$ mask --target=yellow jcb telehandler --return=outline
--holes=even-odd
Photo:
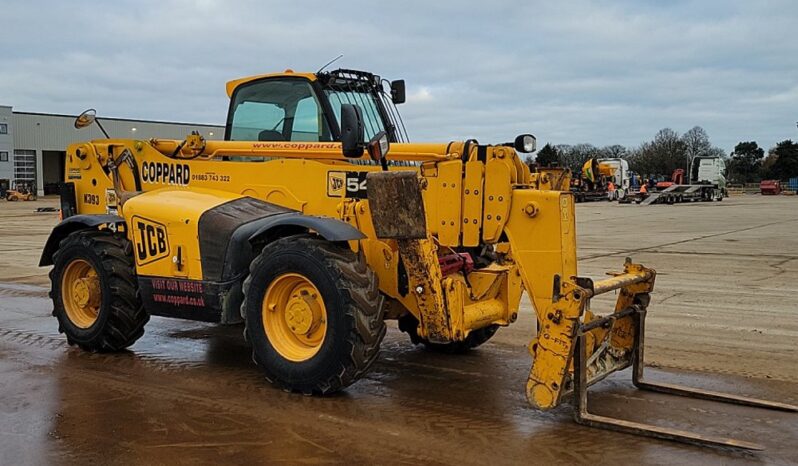
[[[256,363],[274,385],[312,395],[339,391],[361,378],[376,358],[389,319],[396,319],[414,342],[449,351],[461,351],[483,344],[500,328],[516,321],[523,292],[527,291],[537,316],[537,334],[528,347],[534,360],[526,388],[527,399],[536,409],[551,409],[572,397],[578,423],[674,440],[751,449],[759,445],[592,415],[587,410],[587,388],[613,372],[633,366],[633,383],[643,389],[775,409],[796,410],[793,406],[643,381],[644,323],[656,272],[628,260],[612,278],[596,281],[578,275],[574,199],[562,174],[532,173],[517,154],[535,151],[535,137],[525,133],[509,143],[486,145],[473,140],[442,143],[410,143],[395,105],[405,101],[404,81],[387,82],[372,73],[349,70],[300,74],[290,71],[238,79],[226,84],[230,102],[224,141],[209,141],[196,132],[183,140],[103,139],[69,145],[66,157],[68,178],[61,188],[62,222],[55,227],[44,248],[41,266],[51,266],[53,313],[69,343],[89,351],[117,351],[135,343],[151,315],[233,324],[242,322]],[[600,317],[590,305],[591,297],[614,291],[619,294],[614,310]],[[76,128],[95,122],[93,110],[79,116]]]

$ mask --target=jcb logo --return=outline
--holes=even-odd
[[[341,197],[363,199],[367,198],[366,178],[368,172],[336,172],[332,171],[328,173],[328,186],[327,193],[329,197]]]
[[[346,174],[343,172],[334,172],[330,171],[332,172],[328,172],[328,190],[327,194],[331,197],[344,197],[344,189],[346,182]]]
[[[169,248],[166,227],[159,223],[139,217],[133,217],[134,234],[134,238],[136,242],[136,256],[137,262],[141,265],[166,257],[169,253]]]

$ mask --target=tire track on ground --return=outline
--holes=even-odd
[[[595,448],[596,436],[605,437],[607,441],[600,451],[619,457],[629,457],[628,441],[619,443],[619,434],[594,430],[571,424],[569,411],[564,408],[553,412],[541,413],[526,409],[519,415],[500,413],[474,405],[466,405],[415,397],[399,398],[385,392],[379,381],[365,377],[373,383],[358,387],[358,391],[379,401],[386,400],[402,408],[392,420],[418,433],[400,454],[406,458],[429,463],[442,460],[428,455],[417,455],[418,448],[413,446],[419,442],[435,444],[435,450],[445,452],[447,461],[453,459],[451,449],[461,451],[457,461],[467,463],[483,454],[485,449],[508,441],[508,432],[520,427],[533,433],[534,444],[530,446],[544,449],[543,453],[562,460],[564,454],[571,461],[594,461],[600,458]],[[115,388],[129,394],[141,394],[140,377],[133,386],[128,378],[131,370],[141,370],[180,375],[182,385],[189,387],[209,384],[208,376],[198,376],[191,371],[208,365],[168,360],[151,356],[108,354],[95,354],[75,352],[74,356],[100,366],[103,376],[96,375],[98,383],[107,384],[109,380],[115,380]],[[321,416],[328,421],[373,434],[376,429],[386,440],[382,446],[395,452],[398,445],[386,439],[393,437],[391,424],[385,425],[380,416],[353,417],[351,406],[345,403],[327,402],[323,399],[309,402],[314,409],[289,408],[293,403],[272,403],[266,409],[279,411],[288,418],[307,417],[309,423]],[[283,394],[267,384],[253,366],[252,374],[244,374],[241,370],[222,366],[213,368],[212,385],[219,387],[218,393],[235,393],[249,399],[260,400],[284,396],[298,399],[297,395]],[[236,414],[252,414],[253,405],[227,397],[223,402],[211,400],[181,388],[158,388],[148,384],[145,389],[172,400],[186,400],[214,410],[225,408]],[[0,329],[0,339],[55,351],[69,348],[65,341],[55,336],[14,329]],[[561,436],[564,429],[589,435],[574,435],[565,445]],[[615,394],[618,399],[649,402],[649,400]],[[714,410],[706,409],[701,413],[721,414]],[[122,373],[109,373],[108,368],[122,371]],[[642,439],[634,439],[631,443],[642,444]],[[654,442],[658,447],[668,445],[661,442]],[[556,445],[564,445],[562,449],[551,447]]]
[[[42,298],[49,298],[49,289],[32,285],[20,284],[0,283],[0,297],[19,297]],[[24,279],[28,277],[20,277]]]
[[[788,223],[798,222],[798,219],[790,219],[781,221],[772,222],[750,227],[743,228],[722,232],[704,235],[700,235],[696,237],[639,248],[627,249],[617,251],[608,253],[590,255],[578,257],[580,261],[585,261],[617,255],[626,255],[638,252],[657,252],[656,249],[696,241],[737,233]]]

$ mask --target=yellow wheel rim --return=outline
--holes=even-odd
[[[101,291],[99,278],[94,268],[86,261],[82,259],[76,259],[69,263],[63,274],[61,284],[61,291],[62,299],[67,316],[74,325],[83,329],[91,327],[97,320],[101,303]]]
[[[266,291],[262,306],[262,318],[264,330],[269,341],[279,354],[290,361],[301,362],[312,358],[322,346],[327,328],[327,314],[322,295],[311,281],[302,275],[294,273],[287,273],[279,276],[271,283]]]

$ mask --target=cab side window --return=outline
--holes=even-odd
[[[259,141],[260,140],[285,140],[283,137],[283,123],[285,119],[285,111],[274,104],[254,101],[245,101],[238,105],[234,115],[231,134],[231,140]],[[265,135],[270,137],[264,139]]]
[[[235,93],[229,123],[228,140],[265,141],[304,141],[308,142],[331,141],[331,134],[321,106],[309,82],[303,79],[270,78],[241,86]]]

